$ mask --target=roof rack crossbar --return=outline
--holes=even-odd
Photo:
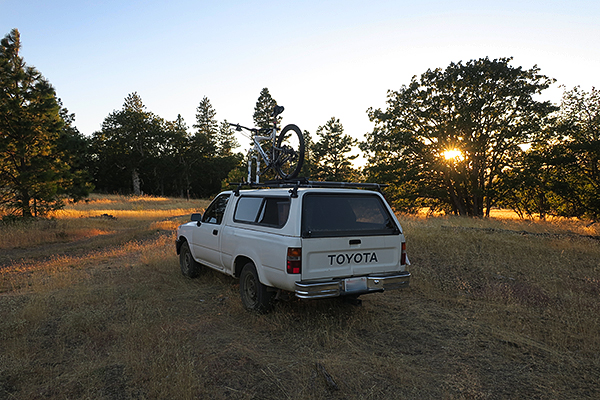
[[[375,189],[379,191],[383,188],[389,186],[388,184],[352,182],[342,182],[320,181],[311,181],[305,178],[299,178],[301,179],[268,181],[261,183],[244,182],[240,183],[230,183],[231,186],[237,186],[236,193],[238,193],[240,188],[244,186],[252,188],[291,188],[290,194],[297,194],[297,190],[301,187],[324,188],[354,188]]]

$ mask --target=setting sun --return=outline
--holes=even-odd
[[[457,149],[451,149],[443,152],[442,154],[446,160],[454,160],[461,161],[465,158],[464,157],[461,151]]]

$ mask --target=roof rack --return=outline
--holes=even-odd
[[[230,183],[230,186],[238,186],[234,190],[235,195],[239,197],[239,192],[242,187],[257,188],[291,188],[290,192],[293,197],[297,197],[297,191],[299,187],[308,188],[343,188],[374,189],[381,192],[382,188],[389,186],[388,184],[370,183],[348,182],[313,181],[309,180],[306,178],[296,178],[298,179],[275,180],[262,183],[243,182],[241,183]]]

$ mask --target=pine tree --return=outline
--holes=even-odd
[[[194,136],[194,143],[196,150],[201,153],[204,157],[211,157],[215,155],[217,146],[216,143],[216,138],[218,131],[218,123],[215,118],[216,112],[212,106],[208,98],[204,97],[197,108],[196,113],[196,122],[193,126],[196,130]]]
[[[217,152],[219,156],[224,157],[233,155],[233,149],[237,148],[239,144],[235,136],[235,134],[229,123],[225,120],[219,125],[219,129],[217,133],[216,140]]]
[[[256,127],[261,128],[271,128],[273,121],[272,112],[277,103],[271,96],[269,92],[268,88],[263,88],[261,91],[258,99],[255,106],[253,118]],[[281,116],[277,116],[277,121],[278,125],[281,121]]]
[[[188,132],[188,128],[182,116],[178,115],[176,120],[172,124],[171,129],[173,132],[174,139],[173,148],[173,165],[176,171],[173,175],[177,183],[175,190],[172,192],[182,197],[190,197],[192,169],[194,158],[191,154],[191,138]]]
[[[310,132],[304,129],[303,133],[303,137],[305,146],[305,150],[304,161],[298,176],[305,177],[311,177],[314,169],[314,157],[312,153],[314,145],[312,139]]]
[[[352,162],[359,156],[348,154],[359,141],[344,133],[344,129],[339,119],[332,117],[325,125],[321,126],[317,129],[317,135],[319,139],[312,147],[312,156],[314,161],[313,168],[313,174],[318,180],[333,181],[351,181],[356,173],[352,166]]]
[[[43,215],[50,211],[63,207],[63,199],[78,183],[85,186],[84,182],[77,182],[71,168],[68,164],[69,156],[59,144],[69,128],[61,116],[61,107],[53,86],[33,67],[27,66],[19,53],[21,46],[20,35],[17,29],[13,29],[0,43],[0,207],[9,213],[18,213],[23,217]],[[86,188],[82,187],[81,196],[87,195]]]

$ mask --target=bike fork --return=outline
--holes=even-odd
[[[260,158],[256,155],[249,155],[248,160],[248,170],[247,181],[248,183],[252,183],[252,160],[256,160],[256,175],[254,184],[255,183],[259,183],[260,169]]]

